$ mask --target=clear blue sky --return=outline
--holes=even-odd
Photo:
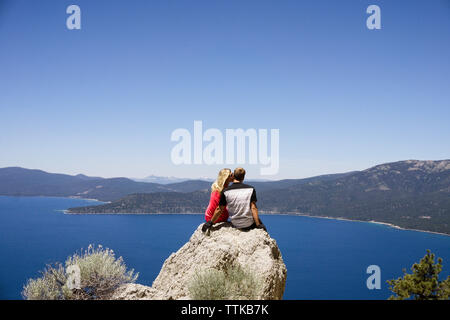
[[[170,141],[171,132],[177,128],[193,129],[193,120],[202,120],[205,128],[280,128],[280,172],[275,178],[294,178],[363,169],[380,163],[409,159],[449,159],[450,153],[450,0],[392,1],[204,0],[161,0],[139,1],[62,0],[44,1],[0,0],[0,167],[19,166],[57,172],[111,177],[116,176],[141,177],[151,174],[187,177],[214,176],[221,166],[193,165],[176,166],[171,163],[170,152],[175,143]],[[66,8],[71,4],[79,5],[82,12],[82,30],[66,29]],[[381,7],[382,30],[368,30],[366,9],[372,3]],[[248,166],[249,177],[259,178],[257,167]]]

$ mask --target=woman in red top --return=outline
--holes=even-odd
[[[211,194],[210,201],[205,213],[205,220],[210,221],[218,207],[220,198],[222,191],[226,188],[233,179],[233,175],[231,170],[227,168],[220,170],[220,171],[216,180],[211,187]],[[227,221],[228,217],[228,212],[226,207],[216,222],[222,222]]]

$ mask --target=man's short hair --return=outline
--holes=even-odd
[[[242,182],[244,180],[246,172],[244,169],[239,167],[234,170],[234,178],[239,181]]]

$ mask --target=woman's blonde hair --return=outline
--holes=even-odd
[[[222,192],[224,185],[226,181],[232,173],[231,169],[227,168],[223,168],[225,169],[220,170],[217,178],[215,182],[212,184],[211,189],[213,191],[215,191]]]

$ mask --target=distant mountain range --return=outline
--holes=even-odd
[[[170,213],[199,213],[204,212],[209,201],[211,183],[198,180],[193,180],[175,184],[165,185],[169,190],[174,192],[164,192],[142,193],[131,194],[123,198],[108,204],[74,208],[68,210],[72,213]],[[346,173],[344,174],[338,174],[326,175],[303,179],[293,179],[265,182],[252,181],[251,185],[255,187],[258,193],[265,193],[311,182],[328,181],[352,174]]]
[[[0,168],[0,195],[19,196],[46,196],[75,197],[96,199],[103,201],[111,201],[119,199],[133,193],[170,192],[188,192],[208,188],[211,183],[204,181],[197,181],[193,180],[166,185],[154,183],[141,182],[137,182],[127,178],[109,178],[89,177],[81,174],[73,176],[71,175],[50,173],[40,170],[35,170],[16,167],[10,167],[6,168]]]
[[[161,184],[165,184],[163,185],[182,182],[195,180],[206,181],[210,183],[211,183],[215,180],[213,178],[209,178],[205,177],[196,179],[185,178],[173,177],[172,176],[168,177],[162,176],[151,175],[144,178],[130,178],[134,181],[139,182],[147,182]],[[273,180],[267,179],[251,179],[248,181],[265,182],[271,181]]]
[[[250,183],[257,189],[259,209],[265,213],[298,214],[345,218],[354,220],[386,222],[406,228],[440,232],[450,234],[450,160],[428,161],[409,160],[379,165],[362,171],[356,171],[340,174],[325,175],[302,179],[289,179],[277,181],[254,181]],[[163,184],[135,181],[125,178],[114,178],[108,179],[79,175],[75,176],[49,173],[39,170],[32,170],[14,167],[0,169],[0,195],[29,196],[54,196],[91,198],[113,202],[101,205],[68,209],[73,213],[202,213],[208,205],[210,182],[202,180],[189,180],[175,183]]]
[[[263,213],[299,214],[343,218],[354,220],[386,222],[405,228],[445,233],[450,234],[450,160],[434,161],[425,161],[409,160],[379,165],[365,170],[333,175],[326,175],[304,179],[296,179],[266,182],[255,182],[251,184],[256,188],[258,197],[258,206]],[[69,209],[73,213],[203,213],[209,201],[209,191],[206,187],[202,190],[194,191],[197,186],[191,183],[190,189],[183,192],[159,192],[143,194],[132,194],[109,204]]]
[[[112,178],[90,177],[82,174],[72,175],[53,173],[49,173],[41,170],[20,168],[21,167],[8,167],[6,168],[0,168],[0,195],[17,196],[46,196],[75,197],[92,199],[96,199],[102,201],[114,201],[131,194],[138,193],[177,192],[183,193],[209,189],[211,185],[212,181],[204,180],[185,180],[178,178],[169,178],[174,181],[181,180],[180,182],[160,183],[136,181],[132,179],[122,177]],[[248,180],[261,190],[272,189],[287,186],[311,179],[327,179],[328,175],[305,179],[295,179],[275,181],[253,180]]]
[[[151,175],[144,178],[132,178],[133,181],[140,182],[145,182],[161,184],[169,184],[182,182],[191,180],[195,180],[193,179],[185,178],[171,177],[173,176],[168,177],[162,176]],[[205,179],[195,179],[198,180],[210,181],[211,179],[203,178]]]

